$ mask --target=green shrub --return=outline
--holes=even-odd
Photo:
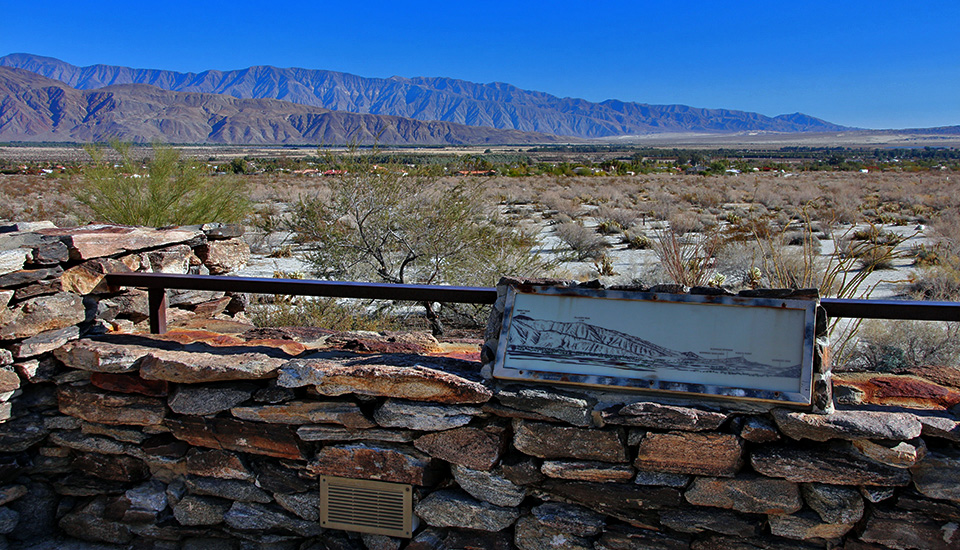
[[[83,172],[82,186],[75,194],[77,200],[93,212],[95,221],[127,225],[156,227],[214,222],[231,223],[243,220],[251,207],[246,186],[236,179],[206,176],[204,168],[193,162],[181,160],[178,150],[166,147],[154,147],[154,158],[143,165],[133,160],[129,146],[113,142],[112,146],[121,157],[118,164],[106,160],[102,149],[91,147],[86,150],[93,161]]]

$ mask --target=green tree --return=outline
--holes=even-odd
[[[179,152],[172,148],[155,146],[153,159],[143,163],[133,161],[130,145],[115,142],[110,145],[120,155],[119,163],[108,161],[102,147],[88,147],[87,151],[93,162],[83,170],[83,183],[75,195],[77,200],[93,212],[95,220],[110,223],[156,227],[213,222],[231,223],[242,220],[251,208],[245,185],[236,179],[208,176],[203,168],[194,162],[181,160]]]
[[[407,173],[403,164],[375,164],[367,157],[347,154],[336,162],[343,172],[328,179],[330,197],[301,198],[292,211],[292,228],[308,247],[307,259],[313,266],[317,276],[328,279],[384,282],[400,284],[493,285],[501,275],[541,275],[547,266],[533,251],[536,242],[534,238],[498,223],[495,212],[483,211],[480,183],[469,181],[446,185],[435,176],[419,173]],[[434,332],[442,334],[443,326],[431,303],[422,303]]]

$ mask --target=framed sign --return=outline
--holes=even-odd
[[[509,286],[494,370],[494,378],[697,394],[809,405],[811,400],[816,301],[633,292],[547,286],[527,286],[521,291]]]

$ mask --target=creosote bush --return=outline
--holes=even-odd
[[[568,222],[555,226],[555,232],[557,237],[565,244],[570,247],[576,260],[581,261],[592,259],[599,259],[604,252],[606,245],[605,241],[595,231],[573,222]]]
[[[181,160],[178,150],[166,147],[155,147],[153,159],[143,165],[132,158],[130,146],[114,142],[112,146],[119,155],[120,161],[116,164],[107,160],[102,149],[90,146],[87,150],[94,162],[83,171],[83,182],[76,194],[76,199],[91,210],[96,221],[119,224],[157,227],[215,222],[229,223],[243,221],[251,207],[246,188],[240,180],[227,177],[213,177],[206,175],[204,168],[194,162]]]

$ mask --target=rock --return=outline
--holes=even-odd
[[[14,339],[29,338],[44,332],[57,330],[83,322],[86,316],[85,309],[80,296],[70,293],[60,293],[52,295],[32,298],[17,305],[9,314],[9,319],[0,328],[0,339]]]
[[[182,498],[173,508],[174,517],[183,526],[204,526],[221,524],[224,520],[224,516],[231,506],[231,502],[215,498],[189,495]]]
[[[514,541],[517,547],[522,550],[549,550],[553,549],[574,550],[593,550],[593,546],[589,539],[560,531],[540,524],[534,516],[524,516],[517,521],[515,528]]]
[[[468,406],[436,405],[423,403],[409,402],[393,399],[388,399],[374,414],[374,419],[381,427],[396,428],[403,428],[421,431],[440,431],[459,427],[468,424],[474,416],[482,414],[481,408]]]
[[[846,487],[813,483],[801,485],[801,493],[807,505],[815,511],[823,522],[829,524],[854,524],[863,517],[864,509],[864,503],[860,493],[857,489]]]
[[[628,460],[623,442],[623,435],[621,430],[605,430],[565,427],[552,424],[527,421],[515,421],[514,434],[514,445],[516,449],[528,455],[551,459],[566,458],[616,463],[624,463]]]
[[[868,458],[886,465],[899,468],[910,468],[923,458],[926,453],[926,447],[922,440],[916,439],[911,442],[904,441],[876,442],[868,440],[858,440],[850,442],[852,447]]]
[[[253,397],[254,401],[259,403],[278,404],[293,400],[296,396],[296,392],[292,389],[273,386],[274,387],[262,388],[256,391]]]
[[[237,271],[245,267],[250,258],[250,247],[242,238],[231,238],[222,240],[210,240],[196,248],[196,252],[203,264],[209,268],[212,275],[219,275]]]
[[[241,380],[256,380],[276,377],[276,371],[287,361],[283,359],[256,352],[241,352],[230,350],[229,361],[224,361],[224,352],[212,352],[194,351],[205,347],[195,344],[193,349],[188,345],[182,350],[154,350],[142,359],[140,366],[141,377],[150,380],[164,380],[180,383],[200,383]]]
[[[100,479],[123,482],[140,482],[150,477],[150,470],[143,461],[130,456],[120,455],[107,455],[92,453],[85,453],[74,460],[73,466],[78,470]]]
[[[321,500],[319,492],[310,492],[308,493],[293,493],[289,494],[279,493],[274,494],[275,500],[281,507],[290,512],[307,521],[320,522],[320,512]]]
[[[605,422],[610,423],[666,430],[695,431],[715,430],[728,418],[727,414],[693,408],[665,405],[649,402],[638,402],[620,408],[616,414],[604,413],[603,417]]]
[[[519,512],[514,508],[506,508],[475,500],[464,493],[447,490],[440,490],[432,493],[415,506],[415,513],[427,524],[436,527],[449,527],[481,530],[486,531],[502,531],[515,523],[519,516]]]
[[[299,471],[288,468],[268,459],[253,461],[252,466],[255,472],[257,485],[265,490],[272,492],[277,499],[276,494],[289,494],[306,492],[317,488],[316,480],[308,480],[301,477]]]
[[[37,359],[28,360],[16,363],[14,367],[17,373],[23,380],[32,384],[36,384],[48,382],[54,382],[56,376],[62,372],[62,366],[54,357],[47,356]]]
[[[287,427],[260,423],[254,423],[223,418],[191,417],[183,417],[178,419],[167,419],[164,423],[177,438],[196,446],[264,455],[295,460],[302,460],[302,456],[295,433]]]
[[[230,239],[243,236],[245,231],[243,224],[223,223],[205,223],[198,228],[207,236],[208,240],[217,240]],[[193,230],[193,225],[188,228]]]
[[[756,536],[763,522],[734,512],[723,510],[717,510],[691,509],[687,508],[675,510],[661,510],[660,515],[661,524],[669,528],[680,532],[694,534],[706,531],[735,536],[745,539],[749,539]]]
[[[57,358],[70,368],[103,373],[124,373],[138,370],[140,360],[152,351],[151,347],[136,345],[121,339],[110,339],[106,338],[86,339],[70,342],[53,353]]]
[[[98,497],[85,506],[62,517],[59,522],[60,530],[74,537],[93,542],[102,542],[114,544],[126,544],[132,541],[133,537],[131,530],[127,525],[114,521],[106,521],[104,517],[108,501],[108,497]]]
[[[960,477],[960,459],[940,454],[930,454],[922,461],[911,468],[913,484],[920,493],[930,498],[960,502],[960,486],[957,482]]]
[[[878,503],[892,498],[896,493],[896,489],[888,487],[864,486],[858,488],[861,495],[867,500],[872,503]]]
[[[123,505],[124,511],[121,521],[125,523],[156,522],[159,514],[167,508],[168,504],[165,485],[157,480],[152,480],[126,491],[118,503]]]
[[[795,540],[828,540],[840,538],[853,528],[852,524],[839,523],[837,524],[825,523],[814,513],[806,511],[795,514],[787,515],[773,515],[768,518],[771,534]]]
[[[639,486],[634,484],[614,483],[595,483],[560,480],[548,480],[540,483],[540,489],[558,499],[579,504],[602,514],[618,517],[634,517],[641,511],[657,510],[663,508],[676,508],[682,501],[680,492],[672,488]]]
[[[482,428],[464,427],[438,432],[426,434],[416,439],[414,443],[416,448],[434,457],[456,465],[460,465],[476,470],[490,470],[499,462],[506,445],[505,429],[492,425]]]
[[[297,436],[304,441],[358,441],[363,440],[402,443],[407,443],[413,441],[415,437],[414,432],[403,430],[371,429],[352,429],[338,426],[322,425],[305,425],[297,428]]]
[[[914,491],[910,491],[903,494],[896,500],[896,509],[918,512],[934,520],[942,520],[956,522],[960,522],[960,503],[950,502],[942,500],[936,500],[927,498],[926,496]]]
[[[40,244],[36,245],[31,252],[31,257],[28,263],[44,266],[58,264],[67,262],[70,259],[68,247],[58,239],[52,239],[45,236]]]
[[[501,470],[505,478],[519,485],[530,485],[537,484],[544,480],[545,476],[540,471],[538,461],[532,458],[521,455],[516,455],[504,458],[501,466]]]
[[[227,297],[223,297],[221,298],[201,303],[196,305],[193,311],[199,317],[206,317],[204,318],[214,317],[221,314],[231,302],[231,298]]]
[[[873,439],[905,440],[914,439],[920,435],[922,426],[914,415],[906,413],[867,411],[837,411],[832,414],[811,414],[776,408],[772,413],[781,431],[793,439],[811,439],[817,441],[826,441],[830,439],[844,439],[848,440]]]
[[[62,285],[59,279],[37,281],[33,284],[16,288],[13,294],[13,300],[19,302],[35,297],[54,294],[62,292]]]
[[[594,550],[690,550],[689,540],[648,529],[636,528],[622,525],[608,527],[603,534],[594,544]]]
[[[108,285],[105,276],[109,273],[128,273],[132,271],[129,267],[119,260],[108,258],[97,258],[72,267],[63,272],[61,279],[63,289],[80,295],[97,294],[107,294],[116,290]]]
[[[270,495],[252,483],[245,481],[207,477],[187,476],[186,485],[190,493],[196,495],[217,497],[235,501],[268,503],[273,500]]]
[[[231,414],[239,419],[280,424],[292,424],[296,425],[318,423],[340,424],[349,428],[356,429],[370,428],[377,425],[366,418],[355,403],[330,401],[328,402],[299,401],[276,405],[236,407],[231,409]]]
[[[0,536],[10,534],[15,530],[19,520],[19,513],[12,509],[0,506]]]
[[[613,465],[591,461],[578,461],[561,460],[557,461],[544,461],[541,467],[541,472],[549,478],[597,482],[623,482],[630,481],[634,476],[634,469],[628,465]]]
[[[6,288],[21,287],[45,281],[49,284],[61,277],[64,272],[60,266],[54,266],[48,268],[21,270],[0,275],[0,288]]]
[[[315,386],[318,393],[329,396],[337,396],[349,393],[451,404],[483,403],[490,399],[492,393],[481,384],[450,373],[420,365],[408,366],[396,366],[376,364],[345,364],[322,359],[304,359],[287,362],[279,371],[278,385],[285,387]]]
[[[60,497],[49,484],[35,481],[26,484],[27,492],[24,496],[9,504],[9,508],[19,513],[19,520],[16,529],[7,535],[9,539],[26,543],[41,539],[57,531],[57,510]]]
[[[922,423],[922,437],[932,437],[946,439],[955,442],[960,442],[960,422],[951,417],[943,416],[932,416],[922,415],[917,418]]]
[[[82,228],[54,229],[45,229],[36,231],[42,235],[59,237],[62,242],[68,246],[71,260],[85,260],[98,257],[111,256],[141,250],[152,249],[202,238],[202,232],[174,228],[161,230],[143,227],[132,227],[109,225],[90,225]]]
[[[17,232],[24,234],[29,234],[41,229],[55,228],[57,226],[51,221],[45,220],[36,222],[22,221],[16,222],[0,227],[0,232],[5,234]]]
[[[500,403],[508,407],[525,411],[534,412],[545,417],[558,420],[582,427],[589,427],[593,425],[592,418],[592,411],[597,402],[594,398],[571,393],[550,391],[540,388],[523,388],[511,387],[498,390],[496,396]]]
[[[18,359],[22,359],[32,357],[55,350],[72,340],[76,340],[79,336],[79,327],[75,326],[69,326],[64,328],[40,333],[13,345],[12,350],[14,354]]]
[[[321,447],[314,461],[308,463],[307,470],[314,475],[329,475],[359,479],[366,479],[416,485],[429,485],[438,478],[440,465],[434,459],[415,450],[387,444],[357,443]]]
[[[0,250],[0,275],[4,275],[16,271],[21,270],[26,262],[30,257],[30,249],[24,248],[19,248],[10,250]]]
[[[875,543],[898,550],[914,549],[933,550],[954,550],[960,546],[960,530],[955,522],[938,522],[916,513],[878,508],[870,515],[860,539],[867,542]]]
[[[790,514],[800,509],[803,504],[800,497],[799,487],[794,483],[788,481],[771,479],[755,476],[744,475],[733,479],[700,477],[695,479],[684,495],[685,499],[692,504],[700,506],[710,506],[734,510],[746,513],[777,514]]]
[[[130,394],[138,394],[150,397],[166,397],[169,392],[169,383],[165,381],[145,380],[141,378],[136,374],[117,374],[97,372],[91,372],[90,377],[90,382],[94,387],[107,391]]]
[[[571,504],[547,502],[532,509],[531,513],[540,525],[560,532],[585,537],[595,536],[601,532],[605,525],[605,517],[602,515],[580,506]]]
[[[499,506],[514,507],[519,505],[526,495],[525,488],[517,485],[495,472],[474,470],[461,466],[454,466],[451,470],[458,485],[465,491],[475,498]]]
[[[27,488],[23,485],[12,485],[10,486],[0,487],[0,506],[4,506],[27,494]]]
[[[678,474],[662,472],[656,472],[639,470],[634,479],[634,483],[639,485],[671,487],[681,489],[685,488],[690,482],[692,476],[684,474]]]
[[[58,387],[59,408],[61,413],[80,418],[89,422],[105,424],[124,424],[145,426],[159,424],[163,421],[167,408],[162,400],[144,396],[100,391],[91,386],[76,386],[62,385]]]
[[[168,405],[172,411],[178,414],[193,415],[212,415],[232,408],[241,403],[250,399],[256,389],[255,385],[242,383],[220,383],[200,386],[179,385],[172,395],[167,400]]]
[[[905,470],[881,464],[862,458],[848,448],[806,445],[802,448],[786,445],[775,445],[756,449],[751,455],[751,464],[758,473],[771,477],[783,478],[791,481],[803,483],[823,483],[836,485],[903,486],[909,483],[910,477]]]
[[[177,459],[184,457],[190,448],[185,442],[178,440],[170,433],[162,433],[147,437],[142,443],[140,447],[145,455],[155,457],[163,457]]]
[[[246,531],[264,531],[272,529],[279,529],[294,533],[302,537],[310,537],[319,535],[323,531],[318,523],[305,521],[298,518],[289,517],[280,510],[275,508],[256,503],[234,502],[223,518],[226,524],[235,529]]]
[[[91,436],[75,432],[52,432],[49,437],[49,441],[53,444],[86,453],[115,454],[124,454],[129,451],[128,446],[108,438]]]
[[[743,442],[735,435],[716,433],[704,434],[684,432],[671,432],[669,433],[650,433],[641,442],[638,448],[638,454],[634,464],[638,469],[683,474],[732,477],[737,473],[743,464]]]
[[[194,475],[224,479],[245,480],[251,481],[255,478],[252,473],[235,454],[220,450],[208,450],[191,449],[188,453],[186,459],[187,472]]]
[[[8,370],[0,367],[0,394],[14,391],[20,388],[21,383],[19,375],[13,370]]]
[[[855,390],[860,404],[903,407],[909,409],[922,409],[945,410],[960,403],[960,391],[955,390],[916,376],[866,373],[843,373],[834,375],[833,382],[835,386]]]
[[[190,266],[194,263],[199,262],[191,247],[186,245],[176,245],[138,255],[141,259],[141,267],[145,268],[149,271],[158,273],[177,274],[187,274],[190,270]]]

